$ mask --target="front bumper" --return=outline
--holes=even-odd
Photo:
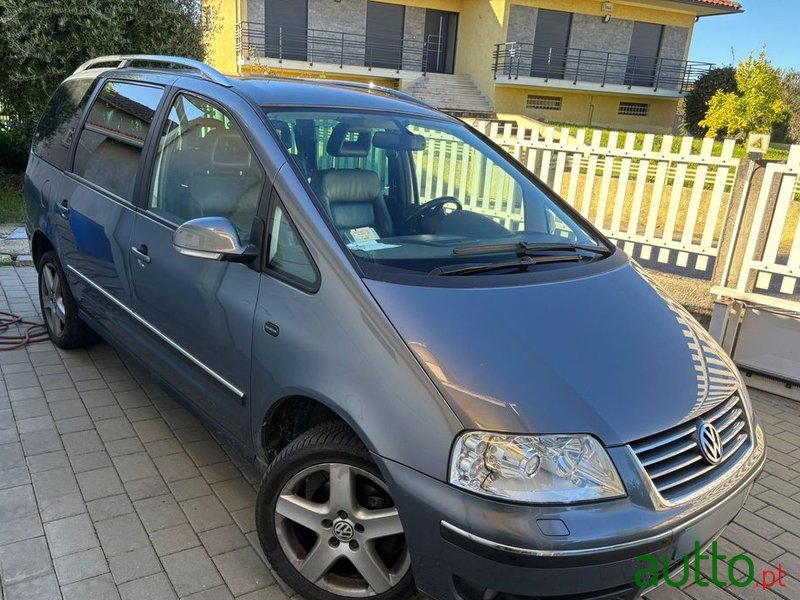
[[[473,495],[394,462],[376,457],[390,485],[401,516],[412,557],[415,581],[420,589],[437,600],[513,596],[529,598],[573,599],[628,598],[638,596],[639,590],[634,584],[636,572],[650,565],[638,559],[645,554],[674,565],[693,550],[697,541],[704,547],[737,515],[765,461],[765,444],[762,428],[756,425],[752,452],[705,494],[691,502],[677,506],[657,505],[647,484],[629,485],[627,499],[572,506],[530,506],[507,503]],[[623,448],[614,458],[626,483],[637,480],[630,476],[637,468]]]

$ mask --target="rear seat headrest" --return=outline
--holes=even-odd
[[[371,147],[372,130],[355,126],[345,123],[340,123],[334,127],[327,144],[327,152],[330,156],[337,157],[366,157]],[[347,139],[349,134],[354,134],[356,139]]]
[[[243,139],[238,133],[230,132],[221,132],[216,135],[213,148],[211,162],[214,167],[247,169],[251,166],[252,158],[252,154]]]

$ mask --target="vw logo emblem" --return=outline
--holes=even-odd
[[[702,455],[709,464],[714,465],[718,464],[722,460],[723,452],[723,444],[719,433],[715,427],[709,423],[700,423],[697,433],[698,437],[697,444]]]
[[[336,538],[343,542],[347,542],[351,540],[354,536],[354,528],[349,522],[342,520],[335,522],[333,528],[333,532]]]

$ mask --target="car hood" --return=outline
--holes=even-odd
[[[734,364],[692,316],[655,286],[642,269],[626,262],[620,268],[571,280],[509,287],[468,288],[411,286],[367,279],[366,285],[466,428],[519,433],[591,433],[610,446],[628,443],[697,417],[730,396],[738,388],[740,380]]]

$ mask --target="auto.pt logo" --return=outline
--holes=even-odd
[[[651,565],[636,572],[635,577],[635,584],[643,589],[651,588],[663,583],[676,588],[686,585],[694,571],[694,583],[700,587],[708,587],[712,585],[723,588],[730,586],[741,588],[753,585],[763,589],[786,588],[784,578],[787,574],[779,563],[776,570],[768,569],[757,574],[754,561],[748,556],[743,554],[728,556],[718,552],[717,542],[713,541],[708,554],[704,553],[699,542],[695,542],[694,551],[683,558],[683,570],[679,573],[679,565],[671,562],[669,556],[665,556],[661,561],[654,555],[644,555],[637,557],[641,562]],[[702,577],[702,571],[710,575],[708,581]]]

